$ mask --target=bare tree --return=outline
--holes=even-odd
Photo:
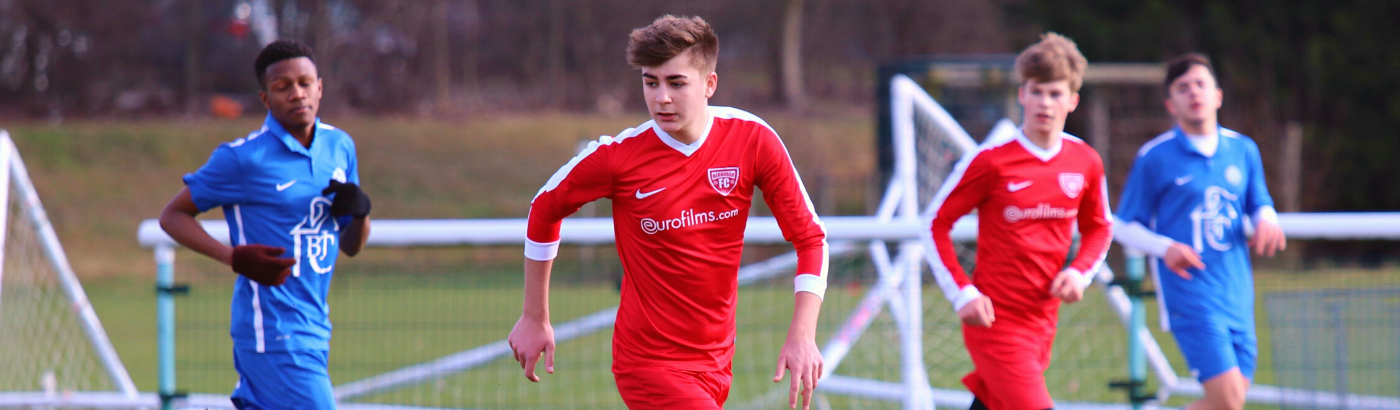
[[[784,5],[783,28],[781,38],[781,82],[785,101],[791,109],[799,111],[805,110],[807,105],[802,70],[802,27],[804,0],[786,0]]]

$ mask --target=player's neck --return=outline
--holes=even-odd
[[[1178,124],[1182,131],[1189,135],[1206,136],[1215,134],[1218,127],[1218,122],[1213,119],[1208,119],[1200,122],[1183,121],[1179,121]]]
[[[1023,127],[1022,131],[1029,141],[1041,149],[1050,150],[1055,149],[1060,143],[1060,138],[1061,130],[1057,130],[1048,132],[1040,130],[1031,129]]]
[[[708,126],[713,120],[712,115],[706,106],[703,118],[694,121],[682,128],[671,134],[672,138],[681,143],[687,145],[692,144],[704,137],[704,134],[709,127]]]
[[[313,140],[314,140],[315,125],[313,124],[303,128],[286,127],[284,123],[284,127],[290,135],[294,138],[305,148],[310,148]]]

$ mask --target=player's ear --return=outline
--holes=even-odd
[[[1079,104],[1080,100],[1080,92],[1074,92],[1070,94],[1070,104],[1068,112],[1074,112]]]
[[[706,91],[705,98],[711,98],[717,90],[717,73],[712,71],[705,77]]]
[[[259,90],[258,95],[259,99],[265,107],[266,109],[271,110],[272,108],[270,104],[269,97],[265,88]]]
[[[1163,103],[1166,110],[1174,119],[1177,115],[1174,105],[1172,103],[1172,99],[1169,97],[1165,99],[1164,98]]]

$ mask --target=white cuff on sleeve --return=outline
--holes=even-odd
[[[1164,257],[1169,247],[1177,241],[1152,231],[1138,222],[1127,222],[1116,219],[1113,232],[1114,239],[1122,245],[1135,249],[1156,257]]]
[[[557,257],[560,241],[556,241],[544,243],[533,241],[527,238],[525,244],[524,256],[529,259],[537,261],[550,261]]]
[[[1094,275],[1085,274],[1076,269],[1072,268],[1065,269],[1071,272],[1075,275],[1076,280],[1076,284],[1080,287],[1081,290],[1086,288],[1093,283]]]
[[[798,292],[808,292],[824,299],[824,293],[827,287],[827,283],[826,279],[818,275],[812,274],[797,274],[794,279],[794,295]]]
[[[1274,224],[1278,224],[1278,215],[1276,209],[1271,206],[1263,206],[1258,209],[1253,216],[1253,218],[1256,223],[1260,221],[1266,221]]]
[[[961,289],[961,291],[953,301],[954,312],[960,311],[965,305],[978,298],[983,296],[975,286],[969,284]]]

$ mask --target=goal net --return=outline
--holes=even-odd
[[[35,406],[81,403],[95,396],[107,397],[117,402],[136,399],[137,392],[124,367],[117,357],[80,283],[72,270],[8,133],[0,129],[0,407]]]

